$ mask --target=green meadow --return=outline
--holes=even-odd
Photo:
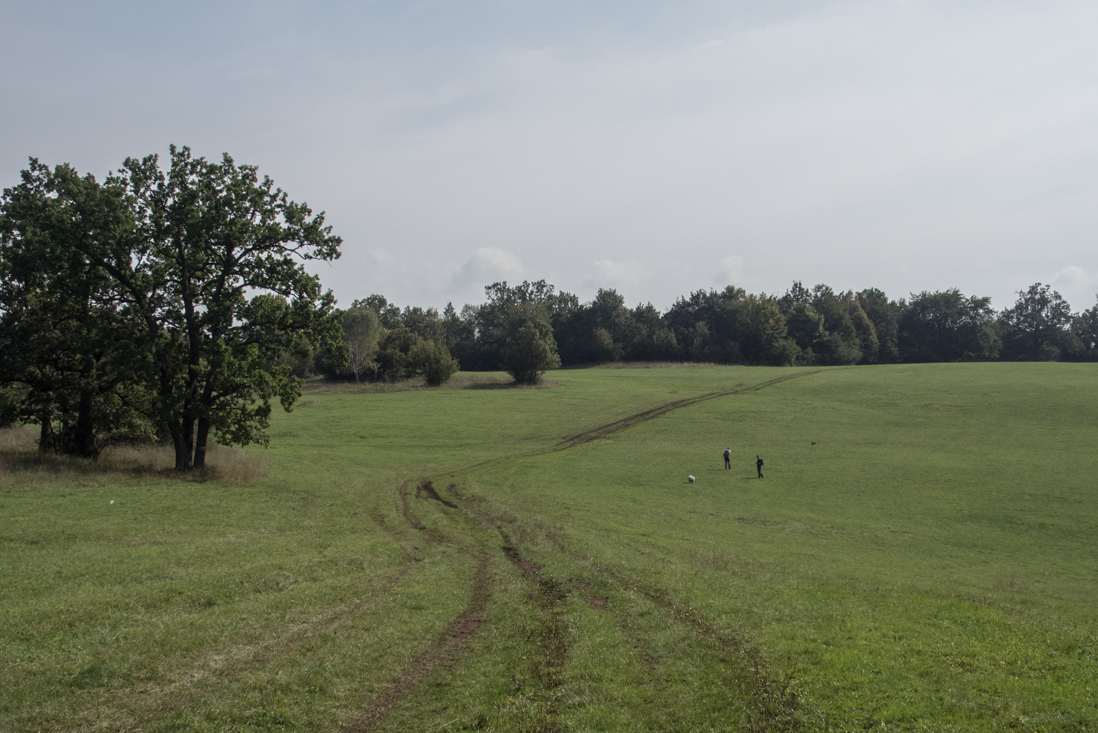
[[[205,474],[179,479],[153,453],[107,452],[98,466],[37,457],[29,430],[0,433],[0,731],[1098,731],[1098,369],[1093,365],[1000,363],[826,368],[666,367],[556,370],[540,388],[510,388],[502,376],[458,375],[447,388],[392,391],[317,388],[307,392],[292,413],[276,415],[268,450],[220,451]],[[722,468],[724,447],[732,447],[732,470]],[[763,479],[756,478],[755,454],[764,458]]]

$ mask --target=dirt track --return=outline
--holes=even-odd
[[[400,487],[402,514],[409,526],[425,535],[429,541],[445,544],[475,559],[476,567],[466,607],[433,644],[404,674],[391,682],[366,709],[341,729],[348,733],[357,733],[369,730],[426,676],[453,660],[481,625],[491,594],[488,552],[482,544],[422,524],[412,505],[413,499],[435,501],[452,510],[463,511],[462,505],[440,495],[430,479],[422,479],[412,495],[410,480]],[[621,588],[639,588],[644,596],[665,610],[669,622],[686,624],[724,650],[728,665],[740,667],[754,703],[748,723],[751,730],[783,731],[800,729],[793,714],[794,702],[785,696],[782,682],[768,679],[755,656],[745,645],[715,627],[696,611],[680,606],[664,588],[651,588],[603,568],[603,581]],[[501,552],[535,587],[534,595],[544,614],[540,639],[541,657],[534,666],[533,683],[548,689],[557,685],[567,657],[567,637],[562,619],[552,611],[570,592],[556,581],[540,577],[538,566],[522,557],[502,526],[487,520],[502,540]],[[802,372],[751,385],[738,385],[732,389],[673,401],[561,438],[557,444],[539,453],[557,452],[598,440],[677,410],[716,398],[748,393],[815,372]],[[591,568],[590,558],[581,558],[554,537],[546,537],[559,551]],[[607,598],[586,595],[580,597],[593,608],[604,612]],[[551,706],[540,728],[546,731],[557,730]],[[590,586],[583,581],[572,580],[572,588],[586,593]],[[481,463],[478,467],[518,458],[514,456]],[[449,492],[459,503],[462,497],[452,483]],[[643,651],[644,639],[634,638],[634,644]],[[465,507],[467,515],[476,516],[477,512]]]
[[[672,411],[717,398],[752,392],[783,382],[812,374],[816,372],[802,372],[772,379],[755,385],[740,385],[730,390],[715,392],[668,402],[658,406],[582,432],[562,438],[557,445],[557,450],[562,450],[603,438],[650,420],[657,418]]]
[[[488,552],[478,544],[471,544],[463,538],[456,538],[436,529],[426,527],[419,519],[410,503],[409,482],[405,482],[400,489],[403,516],[411,527],[424,533],[430,541],[446,545],[473,558],[476,563],[469,600],[462,612],[448,626],[429,649],[402,675],[388,684],[378,697],[359,715],[341,729],[347,733],[357,733],[370,729],[406,694],[435,669],[445,665],[459,652],[463,644],[474,635],[481,625],[490,595]],[[416,486],[415,498],[424,496],[456,510],[458,506],[440,497],[429,480],[425,480]]]

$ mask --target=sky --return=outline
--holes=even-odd
[[[649,302],[662,310],[694,290],[734,286],[780,296],[795,280],[843,291],[877,287],[893,298],[954,287],[1006,309],[1033,282],[1052,284],[1077,311],[1095,306],[1098,292],[1098,2],[883,0],[862,1],[570,0],[159,2],[123,0],[0,0],[0,187],[13,186],[31,155],[50,165],[66,162],[101,179],[130,156],[167,155],[169,144],[190,146],[195,155],[256,165],[294,200],[308,202],[343,239],[341,260],[312,268],[343,305],[376,292],[398,304],[437,307],[483,302],[485,284],[544,279],[587,302],[602,288],[616,288],[630,306]]]

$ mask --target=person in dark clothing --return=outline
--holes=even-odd
[[[731,469],[731,464],[730,460],[731,456],[731,450],[729,446],[723,453],[725,469]]]
[[[758,478],[763,478],[762,469],[764,463],[762,458],[757,454],[756,466],[758,474]]]

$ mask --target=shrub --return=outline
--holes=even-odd
[[[449,380],[453,374],[459,370],[459,364],[451,355],[447,348],[440,343],[431,341],[420,341],[413,346],[409,355],[411,370],[416,374],[422,376],[428,386],[438,386]]]

